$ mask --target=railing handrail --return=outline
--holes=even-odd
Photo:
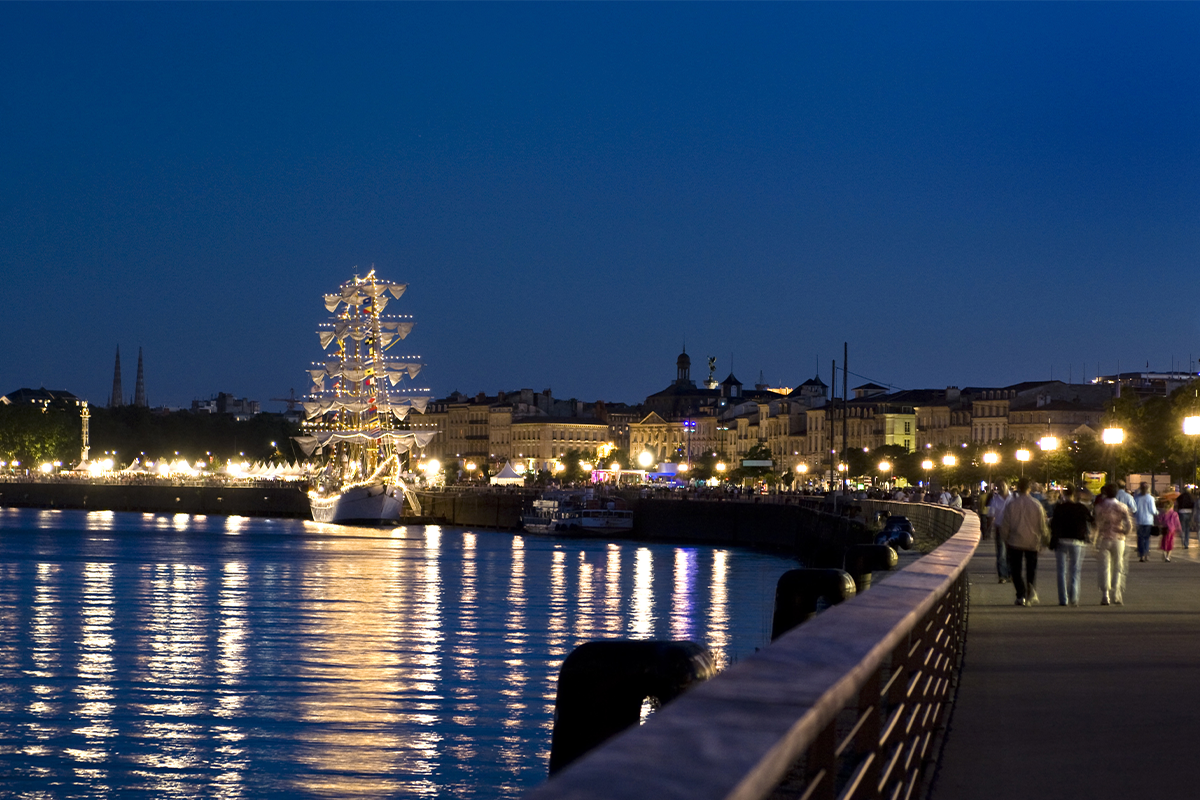
[[[751,800],[769,796],[784,777],[831,730],[839,714],[857,700],[861,713],[867,688],[901,652],[915,653],[923,632],[917,628],[942,606],[952,588],[964,593],[965,570],[981,537],[977,515],[965,513],[959,531],[937,549],[850,601],[829,609],[655,713],[643,726],[621,733],[526,795],[532,800],[642,798],[677,798],[689,800]],[[951,669],[944,654],[938,654],[939,690],[944,698]],[[905,690],[893,676],[883,690],[885,694]],[[920,753],[929,749],[927,735]]]

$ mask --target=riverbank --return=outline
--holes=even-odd
[[[621,538],[655,542],[721,546],[741,546],[787,553],[817,564],[841,555],[847,545],[871,542],[871,537],[864,527],[838,515],[824,512],[821,498],[802,498],[723,500],[643,498],[632,496],[628,499],[634,512],[634,529]],[[293,484],[223,485],[60,481],[0,483],[0,507],[127,511],[146,513],[220,514],[256,517],[310,519],[308,497]],[[529,497],[527,492],[500,491],[494,492],[419,491],[423,515],[411,524],[436,522],[447,525],[504,530],[519,530],[521,512]],[[882,501],[861,501],[866,513],[897,513],[909,516],[918,532],[918,549],[925,553],[954,534],[961,517],[930,506]]]
[[[22,508],[98,510],[157,513],[216,514],[260,517],[311,518],[307,496],[295,485],[253,486],[135,483],[108,483],[77,481],[48,481],[24,483],[0,483],[0,506]]]

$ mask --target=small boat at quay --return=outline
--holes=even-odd
[[[525,531],[533,533],[563,533],[588,535],[609,534],[619,534],[633,529],[633,513],[620,497],[596,495],[590,489],[578,492],[556,491],[547,492],[533,501],[530,510],[522,516],[522,526]]]
[[[408,419],[411,412],[424,413],[430,398],[426,390],[411,385],[423,366],[418,356],[395,356],[387,353],[391,347],[408,336],[414,324],[409,316],[383,315],[386,305],[402,296],[408,285],[379,279],[372,268],[369,274],[343,283],[337,292],[323,296],[326,310],[332,315],[317,331],[321,346],[328,353],[308,371],[314,387],[302,403],[306,413],[305,434],[295,439],[306,455],[324,455],[324,463],[308,496],[314,521],[347,524],[398,524],[403,516],[419,516],[422,508],[403,477],[411,474],[410,461],[413,449],[425,447],[436,433],[412,431]]]

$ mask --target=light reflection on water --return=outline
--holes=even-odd
[[[327,797],[398,796],[511,797],[545,779],[558,667],[572,648],[588,640],[615,637],[693,639],[709,646],[722,664],[766,643],[775,579],[795,562],[745,551],[548,538],[432,526],[378,530],[250,518],[0,509],[0,768],[6,797]]]

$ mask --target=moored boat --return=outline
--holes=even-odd
[[[338,292],[324,296],[325,307],[333,316],[318,331],[319,341],[328,354],[308,371],[314,387],[302,404],[306,412],[305,435],[295,439],[306,455],[321,454],[326,458],[309,496],[313,519],[323,523],[398,524],[404,516],[420,516],[421,506],[406,482],[413,448],[423,448],[436,434],[412,431],[407,419],[411,412],[423,413],[430,399],[426,390],[410,385],[423,366],[417,356],[394,356],[385,354],[394,344],[406,338],[414,324],[409,317],[382,314],[389,301],[400,298],[408,285],[381,280],[373,269],[364,279],[357,276],[341,285]]]
[[[595,535],[600,534],[617,534],[630,531],[633,527],[633,513],[622,498],[611,496],[596,495],[590,490],[573,492],[558,490],[547,492],[532,502],[530,510],[522,516],[522,527],[529,533],[561,533]]]

